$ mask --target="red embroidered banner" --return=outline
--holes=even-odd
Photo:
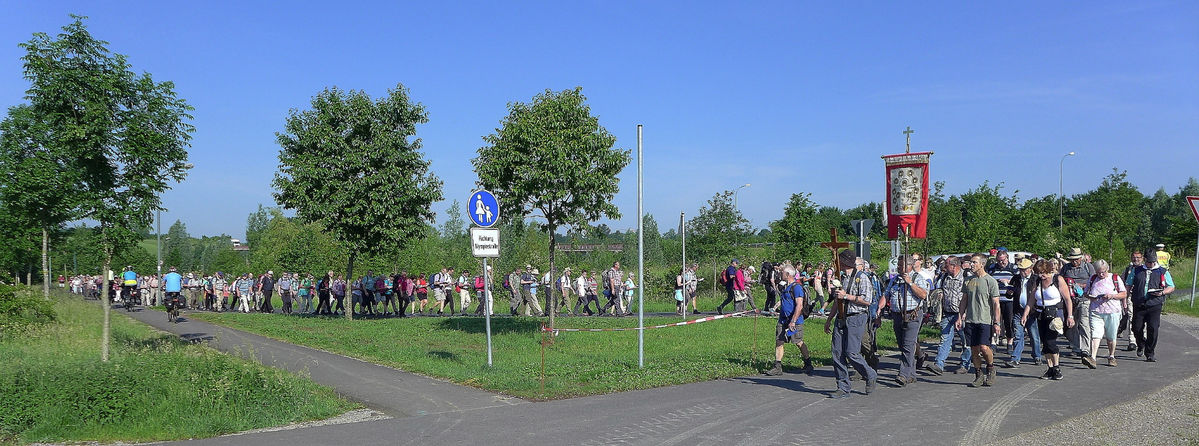
[[[888,238],[899,239],[906,227],[909,237],[921,239],[926,238],[927,206],[929,190],[929,162],[932,152],[922,152],[882,156],[886,167],[886,186],[887,202],[884,210],[887,216]]]

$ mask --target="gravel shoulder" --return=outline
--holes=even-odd
[[[1042,445],[1047,444],[1072,445],[1129,444],[1199,444],[1199,373],[1188,378],[1174,383],[1141,398],[1125,403],[1111,406],[1047,427],[1002,440],[996,443],[1002,445]],[[1162,315],[1163,320],[1179,327],[1196,338],[1191,342],[1199,342],[1199,319],[1175,314]],[[1184,356],[1178,360],[1190,360]]]

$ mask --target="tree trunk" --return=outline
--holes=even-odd
[[[555,238],[556,226],[551,225],[549,233],[549,271],[551,282],[548,286],[545,294],[549,300],[547,307],[549,314],[549,324],[552,341],[554,334],[555,320],[557,311],[556,306],[558,299],[553,294],[555,290],[558,277],[555,270],[555,256],[556,240]]]
[[[42,257],[43,285],[44,300],[49,300],[50,278],[50,274],[48,254],[48,230],[45,228],[42,229]]]
[[[27,270],[26,279],[26,285],[28,286],[32,286],[31,270]]]
[[[353,267],[355,261],[356,253],[351,251],[348,262],[346,277],[346,294],[343,298],[343,304],[347,320],[353,320],[353,302],[352,287],[353,281],[352,277]]]
[[[111,287],[110,279],[108,273],[111,266],[111,254],[106,252],[106,256],[101,273],[103,277],[103,288],[100,290],[103,310],[102,342],[101,349],[101,356],[102,362],[107,362],[109,358],[110,317],[111,297],[110,291]]]

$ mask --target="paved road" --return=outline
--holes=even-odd
[[[898,389],[880,381],[880,389],[870,396],[860,394],[861,382],[849,400],[832,400],[825,397],[835,386],[830,367],[819,369],[815,376],[746,377],[542,403],[525,403],[407,373],[195,321],[168,326],[162,313],[148,311],[133,314],[135,318],[188,338],[213,339],[216,348],[234,352],[250,345],[264,362],[294,370],[307,369],[315,381],[331,386],[349,397],[398,417],[394,419],[192,441],[199,445],[256,444],[278,445],[469,444],[690,444],[808,444],[822,442],[862,442],[870,444],[982,444],[1046,426],[1145,394],[1195,374],[1199,344],[1191,334],[1164,322],[1157,363],[1144,363],[1129,352],[1118,353],[1119,367],[1088,370],[1073,359],[1064,366],[1065,381],[1045,381],[1036,379],[1045,369],[1026,365],[1018,369],[1001,369],[995,388],[967,388],[967,375],[922,376],[918,384]],[[894,376],[895,358],[884,358],[881,376]]]

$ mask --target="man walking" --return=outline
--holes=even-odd
[[[1093,369],[1097,365],[1089,357],[1091,334],[1089,324],[1084,321],[1090,321],[1090,311],[1088,299],[1082,298],[1082,290],[1095,273],[1092,263],[1084,261],[1084,254],[1080,248],[1072,248],[1066,258],[1070,262],[1063,266],[1059,274],[1066,279],[1073,303],[1075,320],[1083,322],[1078,323],[1072,328],[1066,330],[1066,337],[1074,353],[1080,357],[1083,364]]]
[[[510,293],[510,314],[514,316],[518,315],[518,310],[524,299],[522,297],[522,288],[521,279],[523,271],[523,267],[518,269],[509,274],[506,282]],[[526,314],[528,312],[526,308]]]
[[[1131,328],[1131,324],[1133,316],[1132,292],[1132,288],[1136,270],[1144,265],[1144,256],[1140,250],[1135,250],[1131,255],[1131,261],[1121,277],[1124,281],[1125,288],[1129,290],[1128,299],[1124,299],[1122,302],[1124,306],[1122,318],[1120,324],[1120,332],[1126,331],[1128,338],[1128,351],[1132,351],[1137,350],[1137,341]]]
[[[726,287],[726,298],[717,308],[717,314],[723,314],[723,307],[735,301],[736,297],[738,277],[742,279],[742,289],[744,288],[743,279],[738,259],[732,259],[729,265],[720,277],[720,281]]]
[[[805,296],[802,285],[795,281],[796,270],[789,265],[782,271],[782,277],[786,284],[782,290],[776,330],[776,343],[774,368],[766,372],[767,375],[776,376],[783,374],[781,362],[785,352],[785,344],[794,343],[800,350],[804,363],[802,371],[811,376],[813,370],[809,351],[804,341],[804,320],[802,316],[802,310],[805,305]]]
[[[602,275],[603,281],[604,295],[608,300],[604,307],[599,312],[601,316],[610,311],[613,316],[623,315],[625,312],[623,308],[623,294],[624,282],[623,273],[620,268],[620,261],[613,262],[613,266]]]
[[[916,269],[915,256],[910,255],[900,259],[900,268],[903,274],[896,276],[894,285],[891,291],[889,303],[891,310],[894,333],[901,354],[899,372],[895,379],[897,384],[902,387],[916,382],[916,357],[923,357],[918,340],[919,331],[924,316],[923,305],[930,286]]]
[[[991,386],[995,381],[994,353],[991,349],[992,339],[1000,330],[999,287],[998,282],[985,271],[986,257],[982,254],[975,254],[972,258],[972,265],[976,276],[966,281],[960,305],[965,316],[956,321],[957,329],[963,329],[967,344],[971,350],[976,379],[969,385],[972,387]]]
[[[522,301],[525,307],[524,312],[524,316],[541,316],[543,312],[533,290],[536,281],[538,280],[531,265],[526,265],[519,277]]]
[[[261,308],[260,308],[263,313],[272,313],[273,311],[272,298],[275,284],[273,276],[273,271],[268,271],[260,280],[258,284],[258,291],[262,294],[263,298]]]
[[[1148,362],[1156,362],[1155,348],[1158,340],[1160,318],[1162,307],[1168,296],[1176,289],[1169,271],[1158,263],[1157,252],[1150,252],[1145,258],[1145,265],[1140,267],[1135,270],[1132,282],[1133,323],[1133,332],[1137,342],[1137,357],[1144,356]]]
[[[253,281],[249,273],[244,273],[235,284],[238,296],[238,306],[237,311],[248,313],[250,312],[250,302],[252,298],[253,286]]]
[[[996,255],[996,262],[987,267],[987,272],[999,283],[1000,291],[1001,331],[999,337],[1004,345],[1011,351],[1015,328],[1013,322],[1013,302],[1010,289],[1013,280],[1018,273],[1016,266],[1009,260],[1009,253],[1005,250],[999,250]]]
[[[877,380],[876,371],[867,364],[861,354],[861,338],[868,322],[868,312],[874,296],[871,282],[865,273],[856,267],[857,259],[852,251],[843,251],[838,255],[847,283],[845,288],[838,288],[832,294],[833,299],[837,302],[831,315],[825,322],[825,333],[832,333],[832,358],[838,389],[829,396],[835,399],[849,398],[851,388],[847,366],[851,366],[866,379],[865,394],[873,393]],[[840,311],[843,306],[845,311]]]

